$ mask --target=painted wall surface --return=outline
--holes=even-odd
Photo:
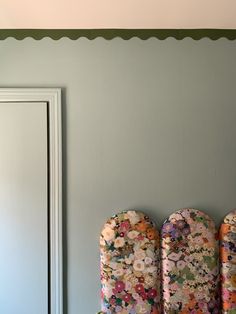
[[[13,38],[0,42],[0,87],[63,87],[63,133],[64,213],[63,217],[64,231],[65,293],[65,314],[94,314],[99,308],[99,233],[105,220],[120,209],[136,208],[145,211],[160,224],[175,209],[191,206],[205,211],[219,223],[226,212],[236,206],[236,142],[235,105],[236,91],[235,87],[236,75],[236,42],[223,39],[215,41],[207,39],[196,41],[188,38],[181,41],[170,39],[163,41],[152,39],[142,41],[136,38],[129,41],[118,39],[107,41],[101,38],[91,41],[84,39],[72,41],[65,38],[57,41],[46,38],[38,42],[29,38],[19,42]]]
[[[77,29],[92,28],[236,28],[236,4],[235,0],[153,0],[146,1],[140,0],[102,0],[98,1],[94,0],[66,0],[50,1],[46,0],[36,1],[23,0],[19,1],[0,0],[0,28],[73,28]]]

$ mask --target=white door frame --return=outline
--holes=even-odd
[[[50,314],[63,314],[63,290],[62,279],[63,275],[62,264],[62,145],[61,122],[61,89],[57,88],[0,88],[0,102],[47,102],[48,122],[48,133],[49,181],[49,213],[50,221],[49,225],[50,231],[49,241],[50,253],[49,252],[50,265],[49,269],[50,275],[50,283],[49,300]]]

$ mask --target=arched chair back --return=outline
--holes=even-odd
[[[102,230],[100,238],[101,272],[101,302],[102,312],[108,314],[118,313],[125,314],[160,314],[160,271],[159,248],[159,235],[154,223],[149,217],[140,211],[132,210],[128,210],[117,214],[110,218],[105,224]]]
[[[162,226],[161,236],[162,258],[162,289],[163,311],[166,314],[188,314],[192,313],[197,314],[201,314],[220,313],[219,294],[219,280],[218,257],[218,242],[216,239],[217,232],[213,221],[207,214],[195,209],[188,208],[179,210],[169,216]]]

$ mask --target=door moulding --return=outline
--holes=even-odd
[[[0,102],[47,102],[47,111],[48,127],[47,131],[48,135],[48,199],[49,221],[48,225],[49,229],[48,241],[49,253],[49,297],[49,314],[63,314],[63,286],[62,281],[63,275],[62,252],[62,142],[61,109],[61,89],[57,88],[0,88]]]

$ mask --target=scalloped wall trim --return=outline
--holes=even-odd
[[[58,40],[64,37],[66,37],[72,40],[75,40],[82,37],[92,40],[98,37],[101,37],[105,39],[110,40],[116,37],[119,37],[125,40],[128,40],[134,37],[144,40],[148,39],[152,37],[163,40],[169,37],[172,37],[178,40],[181,40],[187,37],[189,37],[195,40],[199,40],[206,37],[212,40],[216,40],[223,37],[232,40],[236,40],[236,29],[0,29],[0,40],[3,40],[9,37],[12,37],[18,40],[21,40],[27,37],[31,37],[36,40],[40,40],[45,37],[49,37],[54,40]]]

